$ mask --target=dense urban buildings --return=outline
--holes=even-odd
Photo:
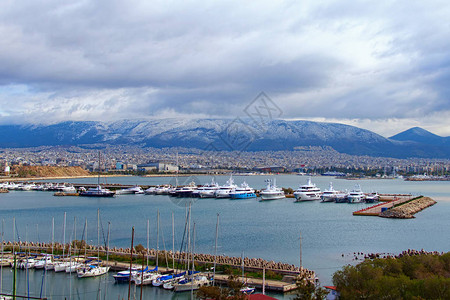
[[[197,149],[177,148],[141,148],[122,145],[123,146],[69,147],[44,147],[30,148],[0,149],[0,167],[3,172],[16,165],[80,166],[89,171],[100,171],[120,172],[162,173],[167,172],[215,172],[226,171],[249,172],[253,171],[268,172],[324,172],[330,170],[337,170],[347,173],[353,173],[357,171],[367,172],[374,171],[379,174],[428,174],[443,175],[448,173],[450,169],[450,161],[441,159],[426,159],[420,158],[400,159],[384,157],[357,156],[340,153],[329,147],[300,147],[293,151],[270,151],[248,152],[206,151]]]

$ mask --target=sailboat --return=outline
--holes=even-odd
[[[82,278],[100,276],[105,274],[109,271],[110,267],[108,266],[102,266],[101,267],[99,258],[100,240],[99,221],[100,223],[99,209],[97,212],[97,233],[98,237],[97,254],[97,261],[94,263],[88,265],[85,263],[84,267],[77,269],[77,274],[78,278]],[[86,236],[87,232],[85,235]]]

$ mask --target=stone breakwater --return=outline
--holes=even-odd
[[[414,199],[405,203],[382,212],[378,215],[381,217],[388,218],[392,218],[407,219],[414,218],[414,214],[420,211],[437,203],[436,201],[428,197],[419,197],[421,198]]]
[[[307,278],[314,278],[315,272],[304,268],[300,268],[294,265],[280,262],[269,261],[259,258],[252,258],[244,257],[244,267],[248,270],[260,270],[264,269],[272,271],[275,273],[286,275],[303,275]],[[4,242],[4,246],[10,249],[14,246],[17,252],[20,248],[22,252],[24,249],[38,252],[50,252],[52,247],[52,243],[14,242]],[[217,265],[228,266],[238,268],[242,268],[242,258],[238,257],[232,257],[221,255],[216,256]],[[213,255],[195,253],[194,258],[195,262],[199,264],[213,264],[215,259]],[[114,247],[109,249],[109,255],[115,255],[129,257],[131,253],[130,248],[118,248]],[[183,263],[192,259],[190,253],[175,251],[174,258],[176,262]],[[160,250],[158,253],[158,260],[172,260],[172,251],[166,251]],[[97,253],[97,246],[87,244],[86,248],[89,255]],[[133,258],[135,259],[147,254],[147,250],[145,249],[139,252],[133,250]],[[148,253],[149,259],[156,259],[157,253],[156,249],[149,249]],[[62,252],[63,244],[58,243],[54,243],[54,247],[55,251]],[[99,252],[106,256],[106,248],[100,245]],[[68,243],[65,248],[68,252],[69,246]],[[83,253],[84,247],[79,251]]]

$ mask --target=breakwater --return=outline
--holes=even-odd
[[[407,219],[414,218],[414,214],[418,213],[424,209],[433,205],[437,203],[436,201],[428,197],[419,197],[403,203],[395,205],[390,209],[383,211],[378,215],[381,217],[388,218],[392,218]]]

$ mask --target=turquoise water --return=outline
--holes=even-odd
[[[450,245],[448,230],[450,226],[450,184],[446,182],[407,182],[397,179],[352,181],[327,177],[313,177],[312,179],[323,191],[332,179],[335,189],[352,189],[357,182],[365,192],[423,194],[438,200],[438,204],[417,214],[415,219],[401,220],[353,216],[352,212],[367,206],[366,204],[342,204],[313,202],[293,203],[293,199],[259,202],[254,199],[241,200],[217,199],[194,199],[192,206],[193,220],[196,224],[196,252],[213,253],[215,235],[216,215],[220,214],[218,253],[233,256],[240,256],[243,250],[245,256],[285,262],[299,265],[300,232],[302,236],[303,267],[315,270],[323,284],[331,284],[332,274],[344,265],[353,262],[354,252],[398,253],[406,249],[424,249],[430,251],[449,251]],[[55,240],[62,241],[63,214],[67,211],[67,241],[74,235],[73,225],[75,216],[77,221],[76,237],[80,240],[86,218],[88,222],[88,242],[97,244],[97,209],[100,208],[103,231],[106,235],[107,222],[111,223],[111,246],[125,247],[130,245],[132,225],[136,228],[135,243],[146,245],[146,223],[150,221],[150,246],[156,248],[156,217],[158,209],[161,216],[160,249],[172,248],[172,212],[175,218],[175,248],[179,250],[184,224],[186,200],[164,196],[138,195],[123,195],[110,199],[74,197],[55,197],[49,192],[33,192],[13,191],[7,194],[0,194],[0,211],[4,224],[5,239],[11,240],[13,216],[16,220],[20,240],[51,241],[51,219],[55,218]],[[138,184],[152,185],[168,183],[173,179],[165,177],[108,177],[108,183]],[[291,175],[278,175],[277,186],[295,188],[306,182],[306,177]],[[258,189],[265,187],[264,176],[236,176],[235,180],[239,185],[244,179],[251,186]],[[97,291],[100,279],[77,280],[72,283],[82,289]],[[127,287],[112,285],[111,277],[103,290],[117,296],[123,290],[128,293]],[[179,178],[180,183],[192,181],[203,184],[210,181],[210,176],[198,176],[194,178]],[[157,297],[172,298],[172,293],[150,288],[148,293],[163,293]],[[40,289],[41,272],[34,270],[36,278],[34,285]],[[70,182],[96,183],[96,179],[77,179]],[[222,185],[228,177],[219,175],[216,179]],[[52,274],[48,283],[60,280],[55,278],[61,274]],[[90,298],[79,299],[97,299],[97,293]],[[69,281],[64,279],[64,285]]]

